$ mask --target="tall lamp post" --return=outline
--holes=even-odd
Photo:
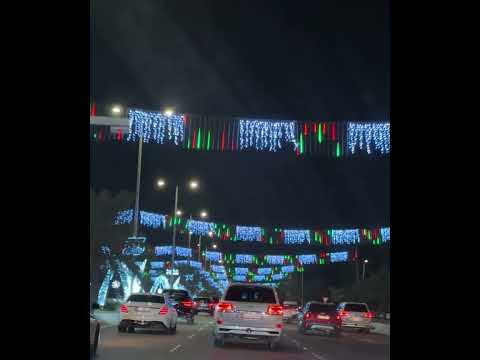
[[[366,265],[368,262],[368,261],[366,258],[363,262],[363,266],[362,279],[365,280]]]
[[[176,225],[174,220],[173,224],[172,245],[172,254],[171,258],[172,270],[173,270],[175,262],[176,244]],[[174,210],[173,214],[175,219],[175,216],[181,216],[181,212],[178,208],[179,186],[178,183],[175,188],[175,193]],[[189,183],[189,188],[192,190],[196,190],[198,187],[198,182],[192,179]],[[158,179],[157,184],[158,188],[164,188],[166,185],[166,181],[163,179]],[[170,286],[174,287],[173,286],[174,278],[173,271],[170,277]]]

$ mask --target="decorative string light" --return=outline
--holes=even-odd
[[[390,229],[389,227],[387,228],[381,228],[381,234],[383,242],[391,241],[390,240]]]
[[[188,220],[186,226],[187,229],[193,234],[198,235],[202,235],[206,236],[209,235],[209,232],[215,232],[215,224],[211,222],[207,222],[194,220]]]
[[[155,249],[155,255],[158,256],[171,255],[172,253],[172,246],[156,246]]]
[[[272,272],[272,268],[270,267],[266,268],[258,268],[257,273],[260,275],[270,275]]]
[[[218,280],[226,280],[228,279],[226,274],[220,274],[222,273],[216,275],[216,276]]]
[[[190,266],[197,269],[201,269],[202,267],[202,263],[198,261],[193,261],[191,260],[189,264],[190,264]]]
[[[145,247],[143,246],[127,246],[129,247],[125,247],[122,251],[122,254],[126,256],[138,256],[143,254],[145,250]]]
[[[254,275],[253,278],[254,281],[259,282],[264,281],[266,280],[266,276],[262,275]]]
[[[240,149],[241,150],[252,148],[257,150],[275,152],[281,149],[284,143],[293,145],[293,150],[297,150],[297,122],[293,121],[279,121],[257,120],[239,120],[239,127]]]
[[[130,109],[128,112],[129,122],[129,135],[126,141],[138,141],[143,134],[143,141],[146,143],[154,142],[159,144],[163,144],[167,141],[176,145],[180,145],[183,144],[185,127],[183,116],[172,114],[171,116],[167,116],[159,112],[146,112],[146,111]]]
[[[297,255],[297,258],[300,263],[304,265],[313,264],[317,262],[317,255],[313,254],[308,254],[310,255]]]
[[[284,275],[282,274],[273,274],[271,278],[274,281],[278,281],[283,279],[284,277]]]
[[[235,257],[235,262],[238,264],[252,264],[254,261],[254,257],[253,255],[243,254],[236,254]]]
[[[150,268],[153,269],[163,269],[165,266],[165,262],[163,261],[151,261],[150,264]]]
[[[295,244],[310,243],[310,230],[284,230],[284,243],[287,244]]]
[[[291,265],[287,265],[289,266],[282,266],[281,269],[282,273],[293,273],[295,270],[295,266]]]
[[[187,260],[175,260],[175,265],[178,266],[185,265],[189,265],[189,261]]]
[[[284,256],[282,255],[266,255],[265,257],[264,255],[264,260],[267,264],[272,265],[283,265],[284,263]]]
[[[247,275],[249,271],[249,269],[245,267],[235,267],[234,270],[235,274],[238,275]]]
[[[233,275],[233,280],[236,281],[241,282],[245,282],[247,279],[246,275],[235,275],[234,277]]]
[[[373,142],[374,149],[382,154],[388,154],[390,151],[390,123],[353,123],[348,123],[347,133],[348,149],[351,154],[355,154],[357,149],[365,151],[369,154],[373,153],[371,146]]]
[[[213,262],[217,262],[221,260],[222,260],[223,255],[221,252],[207,251],[205,253],[206,260]]]
[[[330,262],[334,263],[335,262],[346,262],[348,259],[348,252],[344,251],[346,252],[334,252],[330,253]]]
[[[152,213],[144,211],[140,211],[140,224],[150,228],[156,229],[161,228],[165,228],[166,224],[166,216],[164,215]],[[128,224],[132,222],[134,217],[134,210],[130,209],[129,210],[125,210],[118,212],[116,217],[113,224]]]
[[[107,294],[110,283],[113,277],[113,273],[111,269],[109,267],[106,274],[106,275],[103,281],[98,294],[97,302],[100,306],[104,306],[106,301]]]
[[[176,246],[176,255],[182,257],[192,257],[192,249],[189,248]]]
[[[211,270],[216,273],[225,273],[225,268],[224,266],[216,265],[211,265]]]
[[[261,241],[262,232],[262,228],[260,227],[255,227],[241,226],[237,225],[236,228],[236,236],[238,240],[245,241]]]
[[[360,240],[359,234],[359,230],[358,229],[355,229],[351,230],[332,230],[331,233],[331,240],[333,245],[348,244],[355,244],[359,242]]]

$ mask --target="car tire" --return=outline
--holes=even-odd
[[[214,334],[214,341],[213,339],[214,346],[219,347],[223,347],[224,345],[224,337],[223,335],[219,335],[215,336]]]
[[[280,342],[278,341],[270,341],[269,344],[269,350],[272,351],[277,351],[279,348]]]
[[[126,328],[123,326],[118,326],[118,332],[123,333],[127,332],[126,331]]]
[[[129,326],[127,330],[128,330],[128,333],[134,333],[135,331],[134,327],[133,326]]]
[[[96,357],[98,346],[99,339],[100,327],[101,326],[97,325],[95,331],[94,342],[91,348],[91,357]]]

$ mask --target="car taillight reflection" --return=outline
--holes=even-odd
[[[233,311],[234,308],[232,303],[224,302],[219,302],[217,305],[217,310],[220,312],[229,312]]]
[[[193,307],[194,303],[190,300],[184,300],[186,301],[182,301],[181,303],[184,307],[189,308]]]
[[[363,313],[363,317],[369,318],[369,319],[373,318],[373,313],[371,312],[365,312],[367,313]]]
[[[120,312],[123,313],[128,313],[128,307],[126,305],[122,304],[120,307]]]
[[[282,305],[269,305],[267,309],[267,314],[270,315],[283,315],[283,309]]]

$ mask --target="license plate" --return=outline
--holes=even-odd
[[[256,313],[248,312],[249,313],[244,313],[243,315],[243,319],[255,320],[260,319],[261,319],[261,315]]]
[[[353,317],[352,320],[355,321],[359,321],[362,320],[358,317]]]
[[[318,319],[327,320],[331,318],[327,315],[318,315],[317,317]]]

